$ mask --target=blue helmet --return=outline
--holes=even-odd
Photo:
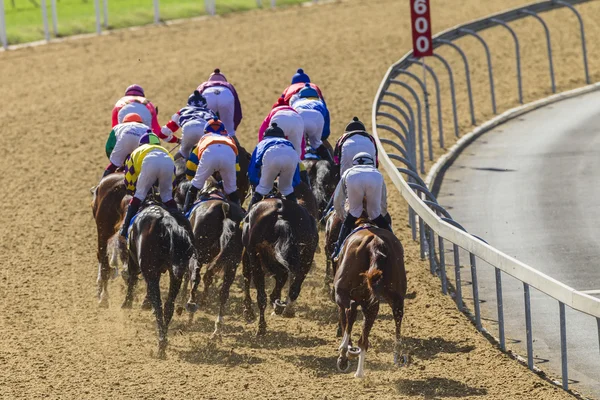
[[[314,88],[310,86],[310,83],[306,83],[304,88],[301,89],[298,94],[300,98],[319,98],[319,96],[318,92]]]
[[[153,133],[149,130],[147,133],[140,137],[139,141],[139,145],[148,144],[156,145],[160,145],[160,140],[158,136]]]
[[[201,107],[206,107],[207,103],[205,98],[200,93],[198,90],[195,90],[194,93],[189,96],[187,104],[190,106]]]
[[[310,79],[309,76],[304,73],[303,69],[299,68],[301,69],[298,69],[296,74],[292,77],[291,84],[302,83],[310,83]]]

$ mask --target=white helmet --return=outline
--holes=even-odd
[[[373,158],[369,153],[365,152],[361,152],[357,154],[353,157],[352,165],[370,165],[374,166],[375,164]]]

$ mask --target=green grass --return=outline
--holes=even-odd
[[[44,39],[44,31],[41,7],[33,3],[41,4],[41,0],[14,0],[15,8],[12,4],[13,0],[4,0],[8,43],[13,44],[29,42]],[[95,19],[94,0],[57,0],[58,30],[59,37],[77,34],[95,32]],[[153,0],[108,0],[108,29],[115,29],[152,23],[154,19],[154,13]],[[204,0],[160,0],[160,20],[166,20],[206,15]],[[248,10],[257,8],[257,0],[216,0],[217,14]],[[51,10],[50,5],[52,0],[46,0],[48,11],[48,20],[51,37],[53,36]],[[300,3],[307,0],[277,0],[277,6],[281,6]],[[263,7],[270,7],[270,0],[262,0]],[[102,0],[99,0],[102,24]]]

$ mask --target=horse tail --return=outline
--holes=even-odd
[[[371,302],[382,297],[384,286],[383,279],[386,273],[386,263],[388,256],[384,253],[387,253],[385,243],[380,238],[376,237],[371,243],[369,247],[371,264],[369,269],[364,273],[362,274],[371,294]]]
[[[275,258],[277,261],[287,269],[289,269],[289,259],[291,255],[290,253],[294,247],[292,244],[292,230],[289,221],[284,219],[279,216],[279,217],[275,224],[274,228],[274,232],[277,238],[274,248]]]

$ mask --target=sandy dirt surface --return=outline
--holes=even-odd
[[[372,100],[385,70],[411,46],[407,5],[396,1],[355,1],[329,5],[247,13],[166,27],[157,27],[0,54],[0,121],[6,141],[4,155],[0,158],[2,206],[0,210],[0,397],[9,398],[428,398],[460,397],[490,399],[525,398],[557,399],[570,397],[497,350],[477,332],[449,298],[440,295],[438,282],[431,278],[405,225],[406,208],[400,197],[389,190],[396,232],[405,244],[410,294],[403,329],[406,350],[412,358],[407,368],[395,368],[392,363],[393,325],[389,308],[384,306],[372,334],[372,347],[367,356],[367,376],[363,381],[335,371],[336,349],[339,341],[335,336],[335,309],[323,288],[324,258],[320,253],[300,296],[297,317],[291,320],[269,317],[267,337],[255,338],[256,327],[242,321],[240,279],[233,285],[225,336],[221,342],[209,340],[217,307],[212,304],[188,327],[183,316],[172,321],[167,361],[158,360],[154,355],[156,340],[152,315],[139,309],[139,295],[133,311],[120,310],[125,288],[120,278],[110,283],[110,308],[98,309],[95,296],[96,264],[96,231],[91,213],[89,188],[96,184],[106,163],[104,148],[112,105],[127,85],[137,81],[159,108],[162,123],[184,103],[190,91],[218,65],[239,91],[246,115],[238,135],[245,146],[252,149],[259,124],[297,67],[303,67],[324,90],[332,115],[332,137],[337,137],[354,114],[369,122]],[[521,4],[518,0],[490,2],[439,0],[433,14],[436,31],[473,18]],[[580,73],[558,68],[560,89],[580,84]],[[504,89],[503,106],[515,103],[508,81],[497,80]],[[527,101],[544,94],[545,81],[527,93]],[[590,43],[590,60],[598,60],[598,44]],[[560,41],[574,32],[561,25]],[[511,47],[498,43],[500,50],[510,52]],[[586,6],[598,15],[599,6]],[[587,33],[599,30],[597,21]]]

